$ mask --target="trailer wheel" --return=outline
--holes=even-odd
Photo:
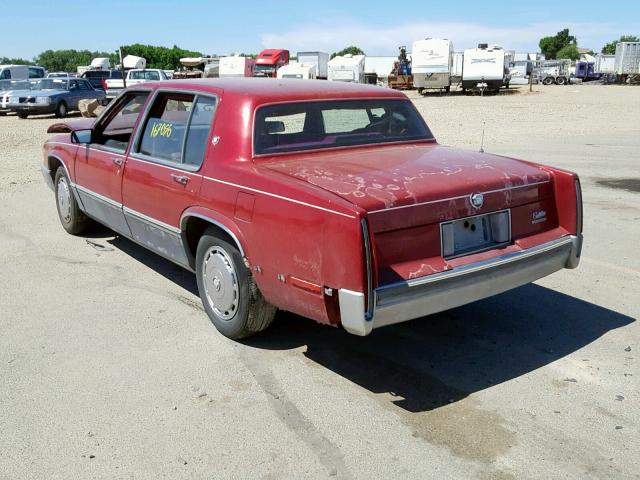
[[[423,90],[425,89],[419,87],[417,90],[418,94],[421,95],[423,94]]]
[[[544,86],[545,85],[550,85],[554,83],[554,79],[551,77],[545,77],[542,82]]]
[[[558,77],[556,80],[556,84],[559,85],[564,85],[566,82],[566,78],[564,77]]]

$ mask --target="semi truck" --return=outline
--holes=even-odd
[[[462,85],[463,91],[470,90],[492,91],[497,92],[503,86],[507,86],[510,79],[508,65],[505,61],[505,51],[499,46],[484,44],[479,44],[477,48],[464,50]]]
[[[338,81],[360,83],[364,83],[364,67],[365,55],[356,55],[348,54],[343,56],[336,56],[328,62],[328,80],[333,81]]]
[[[317,79],[328,79],[328,70],[329,54],[325,52],[315,51],[308,51],[306,52],[297,52],[297,61],[299,64],[310,65],[315,65],[317,74]]]
[[[289,64],[289,51],[284,49],[266,49],[260,52],[255,61],[255,65],[253,71],[253,77],[264,77],[277,78],[277,70],[283,66]]]
[[[451,84],[451,72],[453,64],[453,44],[449,39],[431,38],[425,38],[427,39],[415,41],[412,46],[412,64],[413,84],[417,89],[420,94],[424,91],[430,89],[449,91]]]

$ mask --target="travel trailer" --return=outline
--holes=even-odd
[[[348,54],[343,56],[336,56],[328,62],[328,80],[335,81],[339,81],[359,83],[364,83],[364,67],[365,55],[354,55]]]
[[[246,57],[238,56],[228,56],[226,57],[221,57],[219,63],[219,77],[252,77],[253,75],[254,60]]]
[[[329,54],[324,52],[315,51],[311,52],[297,52],[297,61],[299,64],[312,65],[316,65],[317,77],[319,79],[327,79],[328,75],[328,70]]]
[[[477,89],[497,92],[504,84],[508,86],[509,76],[508,64],[505,64],[505,52],[501,47],[484,44],[479,44],[477,48],[464,50],[462,85],[463,91],[470,89]]]
[[[286,78],[303,79],[317,79],[317,70],[316,65],[312,64],[304,64],[296,62],[292,62],[287,65],[282,66],[277,72],[277,78],[281,78],[288,79]]]
[[[413,83],[414,87],[418,89],[418,94],[428,89],[435,89],[449,91],[451,84],[451,72],[453,64],[453,45],[451,41],[447,39],[431,38],[415,41],[412,47],[412,65]]]

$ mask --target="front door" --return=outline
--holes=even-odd
[[[216,96],[174,92],[159,92],[148,110],[148,115],[139,131],[127,161],[123,181],[123,207],[126,219],[135,240],[162,255],[180,264],[188,266],[188,261],[180,234],[180,222],[182,213],[191,206],[196,205],[203,176],[199,173],[210,142],[211,130],[216,104]]]
[[[75,166],[76,185],[83,208],[87,214],[116,231],[127,236],[131,235],[122,210],[122,177],[128,146],[134,129],[149,93],[147,90],[139,92],[132,92],[122,97],[94,127],[91,142],[78,150]]]

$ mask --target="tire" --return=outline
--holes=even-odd
[[[542,82],[544,86],[545,85],[552,85],[550,84],[554,83],[554,79],[551,77],[545,77]]]
[[[17,114],[18,118],[23,119],[27,119],[29,115],[26,113],[18,112]]]
[[[89,218],[81,211],[71,188],[71,183],[63,167],[59,167],[56,172],[54,182],[55,189],[56,205],[60,221],[63,227],[69,234],[78,235],[87,229],[91,222]]]
[[[266,329],[272,322],[277,309],[268,303],[261,294],[249,270],[245,265],[242,256],[236,247],[217,237],[214,230],[208,229],[199,240],[196,256],[196,273],[198,289],[205,311],[218,331],[230,339],[238,340],[258,333]]]
[[[450,93],[450,86],[446,86],[448,87],[445,87],[445,91],[446,93]]]
[[[564,77],[558,77],[556,80],[556,84],[559,85],[564,85],[566,82],[566,78]]]
[[[68,109],[67,104],[63,101],[62,101],[57,104],[55,111],[55,116],[58,118],[64,118],[66,117],[68,113]]]

